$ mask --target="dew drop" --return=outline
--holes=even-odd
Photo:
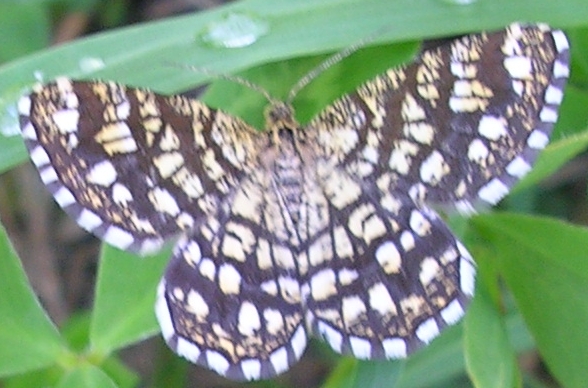
[[[236,48],[248,46],[255,42],[269,31],[269,23],[259,18],[248,15],[235,13],[231,13],[221,20],[212,22],[207,26],[205,30],[201,35],[202,41],[209,45],[214,47],[231,48]]]
[[[44,81],[44,73],[40,70],[36,70],[33,72],[33,76],[37,82],[43,83]]]
[[[30,84],[17,83],[8,87],[4,90],[0,99],[0,135],[5,137],[20,136],[19,116],[17,102],[21,96],[29,92],[30,90]]]
[[[476,2],[479,0],[440,0],[443,2],[448,4],[457,5],[468,5]]]
[[[84,57],[79,60],[79,67],[84,73],[88,73],[100,70],[105,67],[105,63],[104,62],[101,58],[93,57]]]
[[[0,116],[0,134],[6,137],[16,136],[20,134],[20,129],[18,123],[18,114],[17,107],[14,101],[9,101],[6,99],[0,97],[0,112],[3,112]]]

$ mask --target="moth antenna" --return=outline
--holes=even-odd
[[[212,77],[213,78],[233,82],[248,88],[261,94],[270,103],[276,103],[278,100],[271,96],[269,92],[261,86],[241,77],[228,74],[219,73],[209,69],[202,67],[197,66],[174,63],[168,63],[169,65],[189,70]]]
[[[286,100],[286,104],[290,105],[299,92],[323,72],[335,64],[348,57],[360,49],[371,43],[384,32],[390,29],[387,25],[379,29],[348,47],[330,56],[303,76],[291,89]]]

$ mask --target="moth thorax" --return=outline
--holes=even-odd
[[[293,109],[291,105],[285,103],[280,101],[274,101],[265,109],[266,129],[268,131],[277,132],[281,129],[295,130],[300,126],[294,117]]]

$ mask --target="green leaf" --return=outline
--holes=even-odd
[[[559,26],[583,25],[588,19],[588,9],[582,0],[517,0],[494,0],[491,4],[479,1],[462,7],[442,0],[429,2],[406,0],[321,0],[277,0],[270,2],[263,0],[245,0],[212,10],[157,22],[146,23],[91,36],[19,59],[0,67],[0,126],[12,129],[18,128],[15,105],[19,96],[37,80],[47,81],[59,75],[66,75],[76,78],[100,78],[123,82],[130,85],[148,87],[160,92],[169,93],[183,90],[211,78],[202,72],[183,70],[170,64],[191,65],[226,74],[235,73],[245,69],[287,59],[338,51],[378,31],[375,43],[408,41],[504,27],[508,23],[517,20],[549,22]],[[268,24],[270,29],[253,44],[239,48],[216,48],[204,43],[201,37],[211,23],[224,20],[231,14],[250,15]],[[0,137],[0,154],[20,155],[20,160],[24,160],[23,146]],[[12,158],[7,162],[0,161],[0,170],[17,162]],[[261,117],[261,107],[257,111]]]
[[[464,321],[464,336],[466,365],[471,379],[476,387],[485,388],[510,388],[520,386],[517,382],[520,378],[513,349],[509,341],[503,319],[500,315],[492,301],[481,276],[478,278],[475,297],[470,305],[468,312]]]
[[[90,333],[91,350],[99,355],[108,355],[114,350],[149,337],[160,331],[155,318],[154,309],[156,288],[170,255],[169,251],[159,255],[142,258],[105,245],[100,261]]]
[[[98,356],[99,360],[93,360],[95,355],[87,352],[89,343],[89,333],[92,316],[87,310],[82,313],[76,313],[72,314],[61,328],[62,336],[66,338],[71,348],[80,354],[80,358],[100,363],[101,370],[105,373],[115,382],[118,387],[136,387],[139,380],[138,376],[121,361],[116,354],[104,359]]]
[[[465,368],[463,353],[462,330],[462,325],[458,324],[444,329],[441,335],[437,338],[429,345],[408,358],[404,369],[395,388],[411,388],[435,386],[441,382],[451,380],[464,374]]]
[[[78,388],[82,387],[87,388],[117,388],[117,385],[100,369],[92,365],[88,365],[84,364],[74,369],[64,376],[55,388]]]
[[[588,28],[584,28],[573,29],[568,35],[571,47],[573,47],[572,66],[575,71],[571,71],[570,80],[573,84],[580,85],[584,88],[588,87]]]
[[[556,124],[552,137],[552,141],[565,139],[577,133],[587,132],[588,124],[588,112],[585,107],[588,106],[588,91],[579,88],[575,85],[570,83],[565,87],[565,96],[559,111],[559,118]]]
[[[362,361],[350,358],[343,358],[323,386],[323,388],[381,388],[394,387],[405,365],[405,361]]]
[[[546,149],[541,152],[535,165],[532,171],[523,178],[511,191],[513,193],[526,189],[536,184],[543,179],[549,176],[555,172],[568,161],[588,147],[588,130],[579,134],[551,143]]]
[[[328,378],[322,386],[322,388],[351,388],[356,380],[358,360],[349,357],[345,357],[340,360],[334,370],[330,374]]]
[[[0,4],[0,63],[11,60],[40,49],[44,47],[49,43],[50,29],[49,22],[46,10],[43,6],[23,3],[8,3],[4,2]]]
[[[548,366],[557,379],[566,387],[584,387],[588,378],[586,363],[588,359],[588,338],[585,334],[588,318],[588,230],[551,219],[510,214],[490,214],[472,219],[472,224],[476,226],[480,234],[494,244],[496,260],[521,312],[536,340],[539,350]]]
[[[43,310],[31,289],[19,260],[13,251],[3,228],[0,225],[0,360],[0,376],[4,376],[43,368],[53,364],[68,351],[57,330]]]
[[[55,366],[43,369],[39,369],[29,372],[12,376],[1,380],[3,388],[20,388],[43,387],[54,387],[56,383],[60,380],[63,374],[63,370]]]

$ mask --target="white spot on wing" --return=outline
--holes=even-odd
[[[474,139],[470,144],[468,148],[468,159],[473,161],[479,164],[481,163],[488,157],[489,151],[483,141],[479,139]]]
[[[406,344],[404,340],[400,338],[390,338],[385,340],[381,342],[385,352],[387,358],[391,359],[404,358],[407,356],[407,348]]]
[[[478,131],[481,135],[490,140],[495,141],[507,135],[507,129],[505,125],[504,120],[498,117],[491,116],[485,115],[480,120],[478,128]]]
[[[209,367],[213,370],[222,375],[225,375],[230,365],[229,361],[222,355],[218,352],[210,350],[206,350],[206,359]]]
[[[569,49],[569,43],[565,35],[562,31],[558,30],[554,30],[553,32],[552,30],[552,36],[554,40],[556,48],[558,52],[562,52]]]
[[[386,241],[381,244],[377,249],[375,253],[376,258],[385,273],[389,274],[394,273],[398,273],[400,269],[402,262],[401,256],[395,244],[391,241]]]
[[[562,102],[563,98],[563,92],[559,88],[552,86],[554,85],[549,85],[545,93],[545,101],[550,104],[553,104],[558,105]]]
[[[347,268],[342,269],[338,271],[338,276],[339,282],[343,285],[348,285],[355,281],[359,276],[358,272],[356,270],[352,270]]]
[[[568,78],[569,76],[569,67],[567,64],[558,60],[554,62],[553,74],[555,78]]]
[[[310,282],[310,286],[313,299],[317,301],[324,300],[337,293],[337,290],[335,284],[335,273],[330,269],[325,269],[312,276]]]
[[[50,161],[49,157],[47,153],[41,146],[36,146],[30,153],[30,158],[37,168],[40,168],[50,163]]]
[[[155,311],[162,334],[165,339],[169,340],[175,332],[169,311],[167,303],[165,296],[165,281],[162,280],[159,284],[157,290],[157,298],[155,306]]]
[[[116,181],[117,177],[117,173],[112,163],[107,160],[98,163],[92,167],[89,171],[86,176],[86,180],[89,182],[100,186],[107,187]]]
[[[172,216],[176,216],[180,211],[176,201],[170,193],[165,189],[157,187],[148,193],[148,196],[151,202],[157,211],[164,213],[170,214]]]
[[[241,276],[234,266],[230,264],[226,263],[221,265],[219,269],[218,280],[219,286],[222,292],[227,295],[231,294],[235,295],[240,292],[241,280]]]
[[[420,167],[420,174],[421,180],[432,185],[437,184],[450,170],[441,153],[435,150],[423,161]]]
[[[542,121],[550,123],[555,123],[557,120],[558,115],[556,110],[550,107],[546,106],[545,105],[541,111],[539,116]]]
[[[127,187],[120,183],[115,183],[112,188],[112,198],[114,202],[120,205],[125,206],[133,200],[132,194]]]
[[[435,279],[440,270],[440,267],[436,260],[430,257],[424,259],[421,263],[419,276],[421,284],[425,287],[433,280]]]
[[[368,340],[350,335],[349,339],[353,355],[359,359],[367,359],[371,358],[371,346]]]
[[[114,226],[110,226],[105,233],[102,238],[112,245],[124,250],[128,248],[134,241],[134,239],[132,235],[126,231],[118,227]]]
[[[207,302],[204,299],[200,293],[193,289],[188,292],[185,307],[187,312],[194,314],[199,320],[203,320],[207,318],[210,312],[210,309]]]
[[[289,366],[286,348],[282,347],[270,354],[270,361],[274,368],[274,369],[278,375],[288,369]]]
[[[116,114],[118,119],[121,120],[127,119],[130,113],[130,103],[126,100],[121,103],[122,104],[117,105],[116,110]]]
[[[416,331],[416,335],[423,343],[427,344],[431,342],[435,337],[439,335],[439,328],[437,324],[433,318],[429,318],[418,327]]]
[[[296,359],[300,359],[306,347],[307,341],[306,333],[303,325],[300,325],[292,337],[291,341],[291,345],[295,355]]]
[[[71,192],[71,191],[66,188],[62,186],[56,191],[53,195],[57,203],[63,208],[64,208],[76,202],[75,198]]]
[[[201,253],[200,246],[194,241],[190,241],[183,250],[182,256],[186,262],[190,265],[194,267],[200,262],[201,258]]]
[[[244,301],[241,305],[239,312],[238,319],[238,329],[241,334],[245,336],[254,336],[261,326],[261,320],[258,312],[256,307],[249,301]],[[223,268],[221,267],[221,273]]]
[[[85,209],[84,208],[79,215],[76,221],[80,225],[85,229],[91,231],[95,229],[103,223],[102,219],[92,211]]]
[[[342,334],[325,323],[319,320],[318,325],[318,329],[317,329],[319,333],[325,340],[336,352],[341,353],[342,341]]]
[[[35,130],[32,124],[33,123],[27,122],[21,132],[23,138],[26,139],[33,140],[37,140],[38,138]]]
[[[409,231],[403,231],[400,237],[400,241],[403,248],[405,252],[407,252],[411,250],[415,247],[415,242],[413,234]]]
[[[376,311],[382,316],[386,316],[388,314],[397,314],[397,310],[393,300],[390,294],[387,289],[383,283],[379,282],[371,287],[368,291],[369,299],[369,303],[371,308]]]
[[[29,116],[30,115],[31,105],[31,100],[29,96],[24,96],[19,99],[17,106],[18,112],[21,115],[25,116]]]
[[[182,337],[178,337],[176,349],[177,354],[183,357],[192,363],[196,363],[201,351],[196,345]]]
[[[43,183],[47,185],[58,180],[58,177],[56,172],[54,168],[50,166],[48,166],[48,167],[41,170],[39,170],[40,176]]]
[[[261,364],[259,360],[253,359],[249,359],[241,362],[241,369],[246,380],[256,380],[260,378],[261,374]]]
[[[216,280],[215,279],[216,269],[215,265],[211,259],[206,257],[201,260],[201,261],[199,265],[199,270],[202,275],[212,281]]]
[[[527,174],[531,170],[531,166],[523,157],[519,156],[512,161],[507,165],[506,170],[509,175],[520,178]]]
[[[79,115],[79,111],[74,109],[67,109],[65,110],[56,111],[53,115],[53,120],[57,126],[61,133],[69,133],[77,131],[78,127]]]
[[[512,78],[521,79],[529,79],[532,75],[532,68],[531,61],[529,58],[522,56],[513,56],[504,58],[504,66]]]
[[[425,236],[430,232],[431,226],[430,222],[425,218],[421,212],[417,210],[413,210],[410,217],[409,224],[411,229],[419,236]]]
[[[476,272],[471,256],[465,247],[457,240],[457,246],[459,251],[462,256],[460,260],[460,266],[459,270],[460,278],[460,287],[462,291],[465,294],[469,296],[473,296],[474,292],[475,282],[475,274]]]
[[[459,321],[464,314],[464,310],[458,300],[454,300],[447,306],[441,310],[441,315],[445,322],[450,325],[455,323]]]
[[[483,200],[491,204],[495,204],[501,199],[508,193],[508,188],[499,178],[494,178],[480,189],[478,193],[478,197]]]
[[[152,239],[147,239],[143,240],[140,249],[139,247],[139,252],[141,255],[145,255],[153,253],[161,249],[163,242],[161,239],[157,238],[150,238]]]
[[[534,130],[529,136],[527,140],[527,144],[530,148],[537,149],[543,149],[549,142],[549,137],[543,132],[539,130]]]
[[[366,307],[364,303],[359,296],[349,296],[342,299],[341,306],[343,319],[344,323],[350,328],[366,311]]]

